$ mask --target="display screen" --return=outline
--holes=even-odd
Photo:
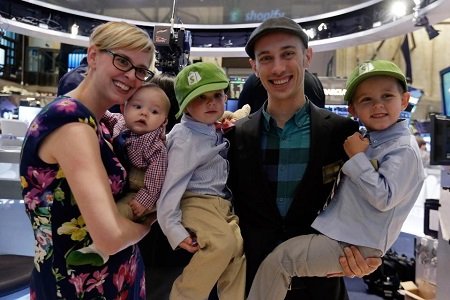
[[[344,104],[341,105],[327,104],[326,103],[325,108],[339,115],[346,117],[351,117],[351,115],[348,111],[348,106]]]
[[[413,105],[417,105],[420,100],[422,97],[424,93],[423,90],[417,88],[411,87],[413,86],[408,86],[408,91],[410,94],[410,96],[409,103]]]
[[[243,86],[247,78],[247,76],[229,76],[230,81],[229,92],[229,98],[234,99],[238,99],[243,88]]]
[[[86,55],[86,53],[69,53],[68,56],[68,71],[70,71],[75,68],[79,66],[81,61]]]
[[[448,116],[438,115],[430,115],[431,127],[431,131],[430,140],[431,144],[430,159],[430,165],[450,165],[450,119]]]
[[[0,48],[0,76],[3,76],[3,71],[5,63],[6,65],[5,60],[5,54],[6,50],[4,48]]]
[[[408,124],[410,123],[411,119],[411,114],[413,114],[409,111],[401,111],[400,114],[400,119],[403,119],[408,120]]]
[[[233,112],[237,110],[238,108],[238,100],[236,99],[228,99],[225,104],[225,110]]]
[[[450,116],[450,67],[448,67],[440,71],[441,85],[442,98],[443,108],[443,114],[447,116]]]

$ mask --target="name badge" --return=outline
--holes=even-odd
[[[325,184],[335,181],[340,170],[343,164],[343,161],[341,160],[334,162],[325,166],[322,168],[323,182]]]

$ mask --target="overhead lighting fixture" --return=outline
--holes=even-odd
[[[78,35],[79,26],[75,23],[74,23],[71,28],[71,34],[74,35]]]
[[[378,21],[374,22],[372,26],[374,28],[379,27],[383,24],[382,23],[381,21]]]
[[[430,41],[439,35],[439,31],[434,28],[429,22],[428,18],[425,13],[422,13],[422,9],[424,4],[424,0],[414,0],[415,6],[413,9],[414,10],[413,17],[414,25],[417,26],[424,26]]]
[[[439,35],[439,31],[434,28],[433,26],[428,24],[428,25],[425,26],[425,28],[429,38],[429,40],[431,40],[438,36]]]
[[[328,24],[322,23],[318,26],[318,30],[321,31],[323,31],[328,29],[327,26],[327,25]]]
[[[393,15],[394,19],[395,20],[404,16],[407,14],[407,8],[405,3],[403,2],[397,1],[392,4],[390,11],[391,11],[391,15]]]
[[[307,35],[308,35],[309,39],[314,39],[316,37],[317,33],[316,29],[311,27],[311,28],[306,29],[304,30]]]
[[[426,15],[422,15],[424,16],[419,16],[419,17],[415,19],[415,26],[420,26],[425,27],[425,29],[427,33],[430,40],[431,40],[438,36],[439,35],[439,31],[435,29],[432,25],[429,24],[429,21]]]

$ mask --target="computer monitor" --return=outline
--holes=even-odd
[[[431,130],[430,137],[430,142],[431,146],[430,153],[430,165],[450,165],[450,117],[443,115],[439,115],[431,114],[430,117],[430,126]]]
[[[228,99],[225,104],[225,110],[233,112],[237,110],[238,108],[238,99]]]
[[[229,98],[234,99],[238,99],[243,88],[243,86],[247,78],[247,76],[229,76],[230,81],[229,90]]]
[[[408,91],[410,94],[409,102],[407,107],[405,110],[405,111],[410,112],[414,112],[416,106],[423,96],[424,95],[424,91],[421,89],[413,87],[409,85],[408,86]]]
[[[351,117],[350,113],[348,111],[348,105],[344,104],[327,104],[326,103],[325,108],[339,115],[346,117]]]
[[[450,67],[448,67],[440,71],[441,89],[442,96],[443,110],[443,114],[447,116],[450,116]]]
[[[75,68],[79,66],[81,61],[86,55],[86,53],[80,53],[76,52],[78,53],[69,53],[68,56],[68,71],[70,71]]]

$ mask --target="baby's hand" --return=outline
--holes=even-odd
[[[130,206],[134,215],[134,216],[139,217],[143,216],[146,213],[147,209],[143,205],[138,202],[133,198],[129,203]]]
[[[369,146],[369,140],[368,138],[364,138],[359,132],[356,132],[345,140],[343,145],[345,151],[349,158],[361,152],[362,152],[366,151]]]

